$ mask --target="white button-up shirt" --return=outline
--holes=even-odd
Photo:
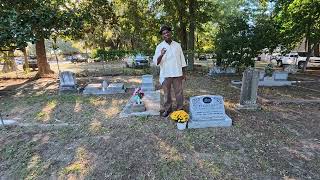
[[[160,67],[160,74],[159,79],[161,84],[162,84],[165,78],[168,77],[179,77],[183,75],[182,68],[187,66],[186,63],[184,55],[180,44],[174,41],[173,41],[169,44],[163,40],[156,48],[155,54],[153,58],[154,65],[155,64],[157,64],[157,59],[161,54],[161,50],[165,47],[166,51],[159,65]]]

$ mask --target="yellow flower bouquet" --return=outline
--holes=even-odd
[[[170,117],[173,121],[177,121],[179,123],[183,123],[188,121],[189,120],[189,116],[188,113],[183,110],[179,110],[177,111],[173,111],[175,112],[171,113]]]

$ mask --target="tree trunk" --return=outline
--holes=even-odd
[[[24,71],[28,73],[30,71],[29,66],[27,54],[26,48],[23,48],[22,50],[24,57],[24,63],[23,67]]]
[[[17,70],[17,66],[14,59],[14,50],[13,49],[9,50],[7,53],[3,53],[5,54],[4,60],[5,59],[4,65],[2,70],[5,74],[6,73],[10,72],[15,71]]]
[[[311,55],[315,48],[318,44],[319,43],[314,44],[311,49],[311,44],[309,40],[308,42],[308,51],[306,61],[304,64],[303,69],[302,67],[302,72],[305,72],[307,67],[307,65],[310,59]]]
[[[319,57],[320,55],[320,49],[319,44],[317,44],[314,51],[314,56]]]
[[[181,45],[183,50],[187,50],[188,48],[187,34],[187,30],[185,29],[187,29],[186,24],[187,23],[183,22],[183,18],[181,17],[179,17],[180,25],[179,38],[181,41]]]
[[[38,72],[36,76],[41,78],[42,77],[46,77],[51,75],[55,72],[50,69],[50,66],[47,61],[46,54],[44,39],[45,38],[41,38],[40,40],[36,42],[36,52],[37,58]]]
[[[197,0],[189,0],[189,4],[190,22],[189,30],[188,46],[189,53],[188,60],[188,68],[191,70],[193,70],[194,61],[194,57],[195,35],[196,21],[195,19],[196,1]]]
[[[179,28],[179,32],[178,35],[181,42],[181,46],[183,50],[187,50],[188,49],[187,32],[187,24],[186,19],[189,19],[185,16],[187,16],[186,7],[187,6],[186,1],[176,0],[174,2],[174,3],[177,8],[178,12],[179,24],[180,24]]]

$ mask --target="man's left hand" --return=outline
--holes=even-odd
[[[183,74],[182,79],[186,81],[187,79],[185,74]]]

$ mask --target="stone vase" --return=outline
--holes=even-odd
[[[182,130],[186,129],[187,123],[188,122],[183,122],[185,123],[177,123],[177,128],[180,130]]]

